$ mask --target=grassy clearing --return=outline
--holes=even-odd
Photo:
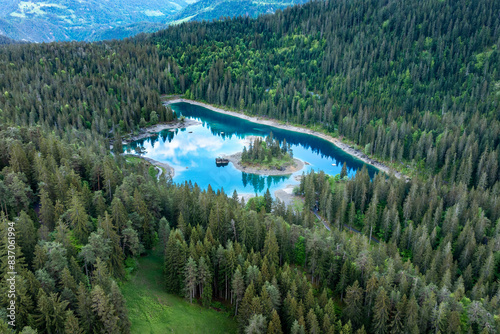
[[[137,164],[143,162],[144,160],[138,157],[134,156],[128,156],[130,155],[126,156],[125,155],[126,160],[128,163]]]
[[[241,161],[241,165],[247,167],[251,167],[271,169],[278,169],[283,168],[283,169],[289,166],[294,165],[294,163],[293,159],[289,156],[285,156],[281,159],[277,159],[274,156],[270,162],[267,158],[265,161],[259,161],[255,160],[246,162]]]
[[[304,207],[304,200],[301,198],[294,198],[293,201],[292,207],[298,212],[302,212]]]
[[[159,254],[151,254],[138,260],[139,266],[136,273],[132,274],[131,279],[122,286],[122,292],[127,302],[127,306],[132,324],[131,333],[149,334],[164,333],[235,333],[237,329],[236,322],[227,314],[192,304],[180,297],[166,293],[163,285],[164,281],[162,272],[163,260]]]

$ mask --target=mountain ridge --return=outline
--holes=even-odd
[[[3,0],[4,2],[0,8],[0,35],[4,35],[12,39],[31,42],[76,41],[95,41],[111,39],[121,39],[133,36],[142,32],[148,33],[164,29],[170,25],[192,20],[210,20],[224,17],[247,16],[255,17],[260,14],[273,12],[295,4],[307,2],[304,0],[292,0],[288,1],[274,0],[263,2],[248,0],[171,0],[167,1],[153,0],[145,2],[138,0],[130,0],[104,1],[90,0],[83,2],[76,0],[52,0],[45,2],[10,0]]]

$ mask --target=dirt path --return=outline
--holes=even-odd
[[[397,171],[393,170],[384,164],[376,160],[369,157],[358,150],[344,143],[337,138],[315,131],[309,129],[296,126],[282,124],[275,120],[269,119],[264,119],[257,117],[248,116],[241,113],[225,110],[205,103],[181,98],[176,98],[165,102],[166,105],[182,102],[188,103],[206,108],[216,112],[240,118],[256,123],[296,132],[306,133],[327,140],[345,152],[370,165],[388,174],[394,175],[398,178],[403,178],[408,179],[408,177]]]

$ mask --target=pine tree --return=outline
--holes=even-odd
[[[123,204],[123,203],[119,197],[115,196],[112,201],[111,204],[111,215],[113,219],[114,224],[119,232],[126,226],[128,219],[126,210]]]
[[[388,328],[388,324],[390,307],[390,301],[384,288],[382,286],[378,291],[373,310],[373,322],[374,332],[383,334],[387,332]]]
[[[109,296],[110,303],[114,306],[116,314],[119,319],[118,325],[120,329],[119,332],[125,334],[130,332],[131,323],[128,316],[128,312],[125,300],[116,282],[113,280],[111,284],[111,290]]]
[[[38,331],[29,326],[25,326],[27,327],[24,327],[20,333],[23,334],[38,334]],[[0,332],[2,332],[2,328],[0,326]],[[5,332],[6,333],[8,333],[7,329]]]
[[[67,312],[65,324],[64,331],[65,334],[83,334],[84,332],[80,327],[77,317],[74,315],[73,311],[69,310]]]
[[[207,262],[203,256],[201,256],[199,261],[198,268],[198,280],[200,288],[200,294],[203,294],[203,291],[206,286],[210,286],[212,282],[212,276],[209,268]]]
[[[272,197],[270,193],[269,188],[268,188],[265,193],[264,196],[265,205],[265,209],[267,213],[271,213],[273,201]]]
[[[282,331],[281,322],[278,314],[276,310],[273,310],[271,318],[271,320],[269,323],[267,331],[267,334],[280,334],[284,333]]]
[[[198,270],[196,262],[194,261],[192,257],[190,257],[187,262],[187,263],[185,267],[185,281],[186,295],[191,303],[192,303],[192,299],[195,298],[196,294],[196,290],[198,283]]]
[[[16,243],[20,246],[20,250],[25,257],[27,264],[31,264],[33,260],[33,254],[36,243],[37,238],[36,234],[36,230],[33,222],[29,216],[22,210],[16,222],[16,232],[17,230],[16,239]]]
[[[304,326],[300,325],[298,321],[296,320],[295,320],[292,325],[291,330],[291,334],[305,334],[305,330]]]
[[[40,218],[43,224],[49,228],[49,230],[53,230],[54,226],[54,206],[52,201],[49,196],[48,192],[44,189],[41,189],[40,194]]]
[[[238,267],[235,272],[232,282],[232,290],[235,297],[235,316],[239,315],[238,314],[238,307],[239,305],[242,300],[245,293],[245,286],[243,276],[241,272],[240,267]]]
[[[162,217],[159,222],[159,229],[158,233],[159,241],[159,245],[160,249],[164,251],[167,243],[170,232],[170,225],[166,218]]]
[[[104,293],[109,293],[111,286],[112,278],[111,280],[111,275],[107,266],[105,262],[98,257],[97,257],[94,269],[91,276],[91,282],[93,287],[98,286],[106,292]]]
[[[342,166],[341,172],[340,175],[340,179],[343,179],[348,175],[346,163],[345,161]]]
[[[266,324],[267,322],[265,317],[261,314],[255,314],[250,318],[249,323],[245,328],[244,333],[247,334],[264,334],[266,331]]]
[[[406,310],[406,316],[404,324],[406,329],[407,329],[407,332],[412,333],[417,333],[419,332],[418,325],[418,321],[419,307],[414,295],[412,294],[408,302]]]
[[[77,312],[81,321],[82,328],[85,333],[92,333],[95,327],[96,327],[95,322],[95,317],[94,313],[92,309],[92,300],[89,292],[82,282],[79,284],[77,298],[78,302],[77,307]]]
[[[346,306],[343,313],[345,316],[345,322],[350,321],[354,324],[355,327],[361,323],[362,317],[362,312],[361,312],[363,304],[363,289],[359,285],[358,281],[355,281],[353,285],[347,288],[346,293],[345,299],[344,299]]]
[[[209,307],[211,303],[212,299],[212,288],[210,284],[205,287],[204,287],[203,291],[201,295],[203,307]]]
[[[317,318],[316,314],[315,314],[313,309],[311,308],[308,313],[307,316],[307,322],[308,332],[312,334],[318,334],[321,332],[319,324]]]
[[[70,216],[70,220],[72,227],[73,232],[78,239],[83,243],[86,243],[90,232],[88,215],[78,193],[75,192],[71,199],[69,206]]]
[[[111,334],[120,332],[120,329],[118,323],[120,319],[116,315],[114,305],[110,301],[104,290],[98,285],[95,285],[91,292],[92,310],[99,321],[99,332],[102,333]]]
[[[271,265],[275,268],[279,265],[279,246],[274,231],[271,229],[269,229],[266,235],[266,237],[264,243],[263,256],[267,257],[268,260]]]
[[[64,330],[64,326],[66,314],[66,308],[68,305],[68,301],[61,301],[59,297],[56,293],[52,293],[48,296],[43,289],[39,290],[37,306],[38,305],[38,313],[35,318],[37,324],[39,328],[47,330],[49,332],[61,332]]]
[[[186,262],[187,246],[183,238],[182,233],[178,230],[172,230],[169,237],[165,251],[165,265],[164,269],[167,291],[171,293],[180,293],[184,284],[184,277],[185,273],[184,268]]]
[[[251,282],[246,289],[244,296],[242,300],[239,314],[238,319],[240,329],[244,329],[248,323],[252,314],[251,309],[252,301],[255,296],[255,291],[254,284],[255,283]]]

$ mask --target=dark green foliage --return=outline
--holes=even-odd
[[[398,2],[317,1],[260,18],[182,24],[153,35],[120,42],[5,46],[0,50],[0,216],[0,273],[3,279],[7,273],[6,250],[9,221],[19,224],[19,256],[16,270],[20,276],[18,304],[26,325],[36,326],[40,332],[129,332],[127,313],[114,279],[124,277],[123,259],[139,255],[143,250],[161,246],[165,252],[164,275],[166,290],[209,305],[212,298],[232,303],[241,330],[284,332],[426,332],[498,332],[499,297],[498,290],[500,219],[499,182],[500,122],[498,110],[499,54],[499,1]],[[259,115],[312,127],[343,136],[366,152],[412,174],[410,182],[378,173],[372,180],[364,168],[352,178],[331,179],[323,172],[304,175],[297,193],[305,198],[304,211],[298,212],[273,202],[270,193],[250,200],[246,207],[220,190],[202,189],[190,182],[178,185],[153,179],[145,163],[127,164],[121,156],[109,154],[109,138],[120,139],[114,129],[131,132],[141,125],[173,120],[173,113],[161,105],[160,94],[179,94]],[[315,224],[311,208],[329,220],[331,232]],[[271,157],[285,153],[270,140]],[[269,158],[269,152],[251,150],[261,161]],[[7,306],[2,282],[1,307]]]
[[[273,138],[272,132],[264,141],[259,137],[253,139],[248,148],[245,146],[241,156],[241,162],[244,164],[253,164],[262,165],[276,169],[282,170],[289,165],[293,163],[292,159],[293,155],[290,145],[287,145],[285,140],[281,145],[278,140]]]

